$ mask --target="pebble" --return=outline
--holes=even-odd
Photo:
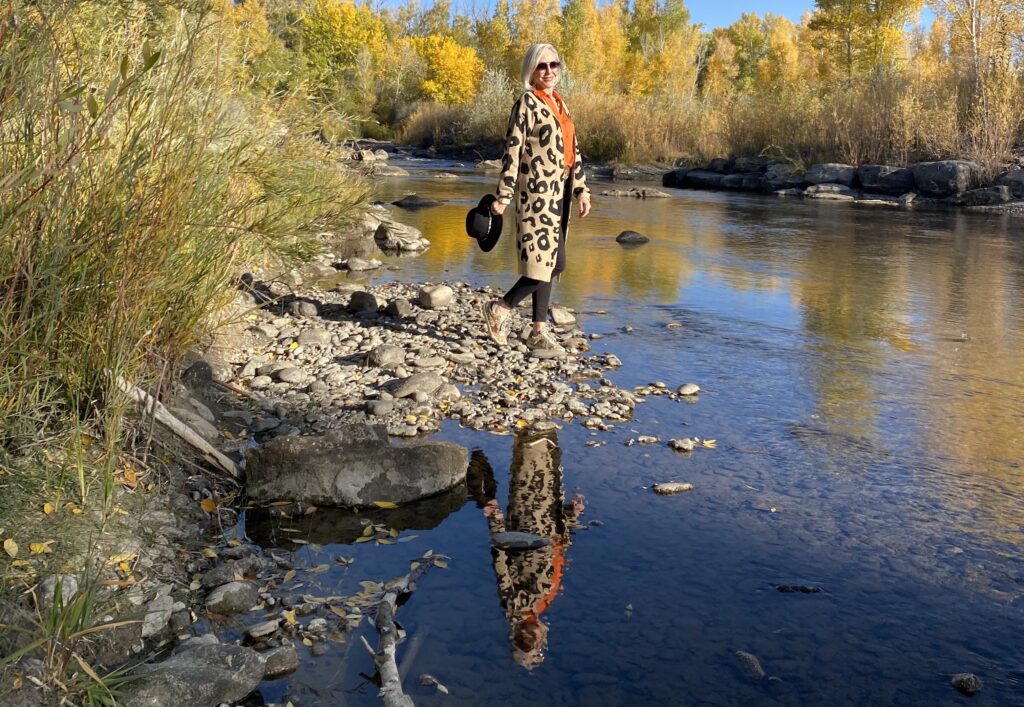
[[[700,391],[700,387],[693,383],[687,383],[680,386],[676,391],[678,395],[689,396],[698,394]]]
[[[696,445],[695,440],[688,438],[684,438],[682,439],[670,439],[668,442],[668,446],[675,451],[684,451],[688,452],[694,450]]]
[[[661,495],[672,495],[692,491],[694,487],[692,484],[683,482],[664,482],[655,484],[651,487],[655,493]]]
[[[247,634],[254,639],[259,639],[271,635],[277,631],[279,627],[279,620],[271,620],[254,625],[247,630]]]

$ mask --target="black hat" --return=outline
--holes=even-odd
[[[481,199],[478,205],[469,211],[466,218],[466,229],[469,236],[476,239],[481,249],[485,252],[489,252],[496,244],[501,234],[503,223],[501,215],[492,214],[491,204],[497,200],[493,194],[488,194]]]

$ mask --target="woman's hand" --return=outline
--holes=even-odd
[[[579,212],[581,218],[585,218],[591,211],[591,205],[589,199],[582,199],[579,203]]]
[[[494,215],[502,215],[505,210],[507,205],[494,200],[491,204],[491,210]]]

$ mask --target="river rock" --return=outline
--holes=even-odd
[[[363,272],[380,268],[382,264],[380,260],[374,259],[367,260],[359,257],[350,257],[344,261],[345,267],[352,272]]]
[[[964,193],[957,198],[957,203],[964,206],[977,206],[996,205],[1003,204],[1011,200],[1011,194],[1008,186],[1004,185],[995,186],[970,190]]]
[[[475,165],[476,169],[486,171],[500,171],[502,168],[502,164],[501,160],[495,159],[493,160],[482,160]]]
[[[718,172],[706,170],[690,170],[682,177],[681,186],[697,189],[716,189],[721,188],[724,175]]]
[[[304,299],[296,299],[288,302],[285,307],[289,314],[297,317],[312,318],[319,316],[319,309],[315,303]]]
[[[62,606],[66,606],[78,592],[79,588],[78,580],[74,575],[66,574],[58,574],[49,576],[42,580],[37,591],[37,597],[41,614],[45,617],[54,605],[59,584],[61,602]]]
[[[726,174],[731,172],[736,158],[712,158],[709,162],[705,169],[708,171]]]
[[[1007,186],[1014,197],[1019,198],[1024,197],[1024,169],[1017,169],[1005,172],[998,177],[996,181],[997,185]]]
[[[391,203],[394,205],[402,208],[411,209],[417,209],[431,207],[441,205],[443,201],[421,197],[415,194],[411,194]]]
[[[226,562],[215,567],[204,574],[201,580],[201,584],[204,588],[211,589],[231,582],[248,574],[253,574],[260,571],[263,567],[263,560],[255,554],[244,558]]]
[[[674,169],[676,170],[671,170],[662,175],[662,186],[670,188],[676,188],[684,186],[685,175],[691,170],[685,169]]]
[[[651,188],[632,188],[628,190],[613,189],[600,192],[602,196],[637,198],[641,199],[658,198],[666,198],[670,196],[669,194],[659,190]]]
[[[648,243],[650,239],[637,232],[628,230],[620,233],[616,238],[616,242],[625,245],[631,245]]]
[[[167,625],[171,618],[174,601],[169,595],[160,595],[147,603],[141,629],[141,634],[142,638],[148,638],[162,631]]]
[[[445,382],[444,378],[434,372],[422,372],[411,375],[395,385],[393,389],[389,391],[396,399],[413,396],[416,392],[421,392],[429,396],[439,389]]]
[[[385,310],[385,315],[392,317],[409,317],[414,315],[415,311],[414,307],[408,300],[401,298],[397,298],[389,302]]]
[[[858,180],[865,191],[895,196],[899,196],[914,189],[914,175],[910,169],[884,165],[867,164],[857,167],[857,176]]]
[[[349,424],[320,436],[280,437],[247,453],[247,487],[250,495],[261,500],[289,499],[319,505],[348,506],[370,506],[376,501],[407,502],[447,490],[463,482],[467,472],[468,454],[465,448],[449,442],[411,442],[398,446],[390,445],[385,427]]]
[[[383,416],[388,414],[393,411],[395,406],[394,401],[390,400],[369,400],[371,401],[366,401],[365,406],[366,413],[371,416]]]
[[[683,438],[681,439],[670,439],[668,442],[668,446],[675,451],[683,451],[687,452],[695,450],[696,442],[690,438]]]
[[[794,166],[788,163],[782,162],[775,162],[770,165],[765,172],[764,176],[767,181],[771,191],[802,187],[804,183],[804,173]]]
[[[856,168],[851,165],[839,163],[812,164],[804,176],[804,181],[811,185],[828,184],[840,184],[847,187],[851,187],[856,176]]]
[[[387,251],[403,251],[412,252],[424,250],[429,244],[420,231],[414,227],[388,219],[383,219],[374,234],[374,240],[381,249]]]
[[[390,344],[383,344],[372,349],[367,355],[367,365],[372,367],[383,368],[393,368],[403,363],[405,359],[405,351],[400,347]]]
[[[298,669],[299,665],[299,657],[296,648],[292,645],[287,645],[271,650],[264,654],[265,661],[266,665],[265,670],[264,680],[271,680],[279,678],[291,673]]]
[[[438,180],[452,181],[456,181],[460,178],[458,175],[451,173],[439,173],[431,176]]]
[[[754,680],[759,681],[765,679],[765,672],[756,656],[748,652],[739,650],[734,652],[740,664],[741,669],[746,676]]]
[[[234,581],[227,584],[219,586],[212,591],[207,599],[206,607],[209,612],[217,614],[229,614],[247,611],[259,603],[259,595],[255,585],[245,581]],[[282,439],[294,439],[292,438],[277,438]]]
[[[559,306],[550,306],[550,312],[551,318],[553,323],[558,326],[566,326],[575,324],[577,320],[574,314],[569,309]]]
[[[348,307],[350,311],[354,313],[373,312],[377,311],[379,307],[378,301],[374,295],[368,292],[362,291],[357,291],[352,293],[350,299]]]
[[[760,156],[752,157],[737,157],[733,162],[731,166],[732,171],[738,173],[746,173],[759,172],[764,173],[772,162],[771,158]]]
[[[915,185],[918,191],[925,195],[940,197],[956,196],[968,190],[976,183],[980,170],[977,164],[963,160],[944,160],[940,161],[919,163],[912,166],[912,170]]]
[[[803,195],[806,198],[826,200],[847,201],[853,201],[857,193],[845,185],[834,183],[825,183],[811,186],[804,190]]]
[[[655,493],[661,495],[673,495],[681,493],[688,492],[693,490],[693,485],[689,483],[679,482],[664,482],[655,484],[651,487]]]
[[[548,539],[533,533],[512,531],[495,533],[491,535],[491,544],[495,547],[499,549],[511,551],[525,551],[539,549],[547,546],[551,543]]]
[[[430,285],[420,288],[418,295],[418,304],[425,309],[438,309],[446,307],[451,303],[454,295],[453,289],[447,285]]]
[[[332,335],[330,331],[323,329],[310,329],[302,332],[299,336],[297,340],[299,344],[306,347],[313,346],[318,346],[325,347],[330,346],[332,339]]]
[[[301,383],[308,377],[306,373],[303,369],[296,367],[289,367],[287,368],[281,369],[275,374],[277,379],[282,382],[294,385]]]
[[[720,187],[724,189],[737,190],[742,190],[744,180],[748,173],[733,173],[723,177],[721,181]]]
[[[961,673],[954,675],[951,679],[951,683],[953,687],[963,694],[968,695],[972,695],[977,692],[982,688],[982,682],[979,677],[972,673]]]
[[[697,384],[691,383],[687,383],[682,385],[678,388],[676,392],[678,395],[689,396],[695,395],[699,393],[701,389]]]
[[[251,693],[263,678],[265,673],[265,660],[260,654],[249,648],[233,645],[214,644],[195,646],[174,655],[162,663],[146,664],[135,669],[123,687],[119,702],[126,707],[153,707],[208,706],[237,703]]]
[[[280,623],[276,618],[275,620],[265,621],[248,628],[246,632],[251,638],[258,639],[266,637],[274,633],[278,630]]]

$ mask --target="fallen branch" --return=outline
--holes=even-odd
[[[126,394],[141,406],[145,415],[150,415],[187,443],[196,449],[208,463],[229,474],[235,479],[241,478],[242,473],[238,466],[230,459],[217,450],[190,427],[183,423],[167,410],[165,406],[143,390],[129,383],[119,376],[115,376],[110,373],[117,386]]]
[[[412,592],[418,579],[433,563],[430,558],[420,558],[409,573],[391,583],[385,590],[384,596],[378,604],[376,610],[375,626],[380,636],[379,647],[376,652],[363,635],[361,639],[368,652],[373,656],[373,660],[381,679],[381,687],[378,694],[383,707],[414,707],[414,701],[403,692],[401,676],[397,664],[396,652],[400,637],[394,618],[399,598]]]

